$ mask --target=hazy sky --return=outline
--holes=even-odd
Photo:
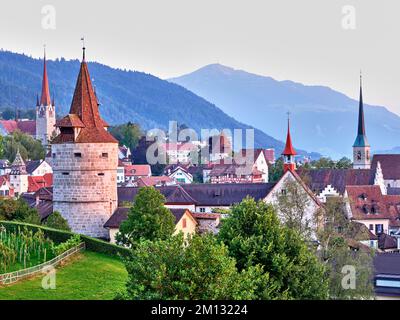
[[[111,66],[143,71],[166,79],[193,71],[205,65],[216,62],[236,68],[282,80],[288,79],[308,84],[326,85],[343,92],[352,97],[358,97],[358,74],[361,67],[364,75],[364,94],[366,103],[384,105],[400,115],[400,51],[399,38],[400,22],[399,16],[400,0],[228,0],[128,0],[99,1],[85,0],[2,0],[0,6],[0,47],[38,57],[42,55],[43,43],[47,43],[48,58],[64,57],[68,59],[81,57],[81,36],[85,35],[88,60],[94,60]],[[52,5],[55,9],[55,29],[43,29],[42,7]],[[344,16],[343,7],[351,5],[355,10],[355,29],[344,29],[342,23]]]

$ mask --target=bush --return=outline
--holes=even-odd
[[[44,224],[46,226],[50,228],[60,230],[71,231],[71,230],[66,219],[64,219],[60,213],[56,211],[49,216]]]
[[[46,237],[52,240],[55,244],[59,244],[68,240],[76,233],[53,229],[46,227],[34,225],[12,221],[0,221],[0,225],[3,225],[7,230],[12,231],[17,230],[19,226],[22,227],[26,226],[29,229],[33,231],[42,230]],[[112,256],[118,256],[120,255],[125,256],[129,253],[129,249],[97,239],[83,235],[79,235],[83,243],[84,242],[87,250],[106,254]]]
[[[77,234],[74,234],[72,237],[67,240],[67,241],[55,246],[53,246],[53,249],[57,256],[60,255],[65,252],[72,248],[76,247],[82,243],[81,237]]]

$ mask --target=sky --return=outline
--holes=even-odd
[[[217,63],[282,80],[290,80],[312,85],[325,85],[342,92],[353,98],[358,98],[358,83],[360,68],[363,74],[364,98],[366,103],[385,106],[400,115],[400,43],[398,39],[400,27],[398,16],[400,1],[396,0],[223,0],[128,0],[99,1],[89,0],[2,0],[0,6],[0,48],[39,57],[43,56],[43,44],[46,44],[47,55],[51,60],[60,57],[71,59],[81,58],[81,36],[85,37],[87,60],[95,61],[115,67],[146,72],[164,79],[189,73],[208,64]]]

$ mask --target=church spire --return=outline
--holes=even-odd
[[[353,145],[353,168],[358,169],[370,169],[370,146],[367,139],[366,135],[364,115],[363,99],[362,84],[362,75],[360,71],[360,90],[359,105],[358,124],[357,135],[355,141]]]
[[[44,106],[48,106],[51,105],[50,91],[49,88],[47,72],[46,54],[46,50],[44,48],[44,65],[43,70],[42,89],[40,103],[40,104]]]
[[[366,135],[365,125],[364,116],[363,100],[362,89],[362,75],[360,71],[360,90],[359,105],[358,126],[357,136],[355,141],[353,147],[362,147],[369,146]]]
[[[294,148],[293,148],[290,131],[290,119],[289,117],[290,113],[288,113],[288,125],[286,143],[285,148],[282,153],[284,157],[284,170],[285,172],[289,170],[293,172],[296,168],[296,165],[294,157],[297,154]]]

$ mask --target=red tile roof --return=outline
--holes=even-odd
[[[5,131],[9,134],[13,133],[17,129],[27,134],[34,136],[36,135],[36,121],[34,120],[21,120],[17,121],[13,120],[0,120],[0,125],[2,125]]]
[[[63,143],[67,142],[84,143],[119,143],[104,127],[109,125],[101,118],[98,108],[98,101],[93,89],[86,61],[83,59],[80,69],[70,110],[69,115],[57,124],[61,131],[60,135],[54,139],[53,143]],[[73,134],[69,129],[73,124],[77,124],[81,129],[75,140]],[[81,124],[77,119],[78,117],[81,122]]]
[[[51,187],[53,182],[53,174],[49,173],[42,176],[28,176],[28,192],[36,192],[42,188],[45,187]]]
[[[382,195],[380,187],[375,185],[368,185],[366,186],[347,186],[346,190],[350,200],[350,205],[352,213],[354,219],[358,220],[379,219],[389,219],[390,226],[400,226],[400,196],[386,195]]]
[[[151,174],[151,169],[150,165],[125,165],[124,168],[126,177],[135,176],[150,176]]]
[[[154,186],[169,185],[174,184],[175,181],[171,178],[167,176],[153,176],[149,177],[142,177],[137,180],[137,183],[138,187],[149,186]]]

